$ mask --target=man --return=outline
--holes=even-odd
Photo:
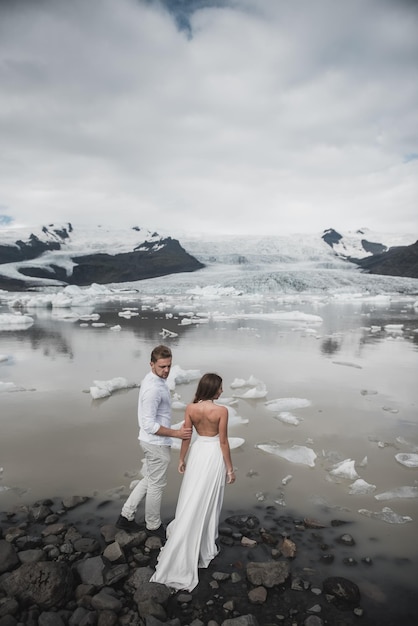
[[[167,482],[167,471],[170,460],[171,438],[190,439],[192,434],[192,428],[185,428],[184,423],[180,429],[171,429],[171,394],[166,381],[169,375],[172,363],[172,354],[170,348],[160,344],[152,350],[150,364],[151,370],[142,381],[140,388],[138,405],[139,441],[145,456],[144,471],[144,477],[134,488],[122,508],[121,514],[116,523],[116,527],[129,532],[138,532],[141,528],[135,521],[135,515],[140,502],[145,496],[145,522],[147,532],[165,539],[165,529],[161,521],[161,502],[163,490]]]

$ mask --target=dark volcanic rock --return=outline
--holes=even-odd
[[[99,254],[74,257],[73,261],[77,264],[74,268],[72,277],[66,279],[72,284],[81,285],[126,282],[141,280],[181,272],[191,272],[203,268],[203,264],[187,253],[176,239],[167,238],[162,241],[157,251],[152,246],[141,246],[141,250],[115,255]]]
[[[400,276],[414,278],[418,278],[418,241],[409,246],[404,246],[394,247],[385,252],[361,259],[350,259],[357,264],[364,270],[373,274],[377,274],[395,276]]]
[[[72,572],[68,565],[62,562],[59,563],[48,561],[43,562],[25,563],[15,570],[8,576],[2,580],[1,586],[8,596],[12,596],[25,603],[32,602],[36,604],[41,608],[50,608],[61,603],[70,598],[73,590],[73,579]]]
[[[367,577],[373,591],[359,571],[368,558],[360,551],[359,542],[349,546],[340,544],[338,529],[317,519],[315,528],[307,528],[299,519],[272,506],[266,507],[257,506],[254,512],[230,513],[222,522],[223,536],[232,540],[230,545],[221,544],[220,551],[207,568],[199,568],[199,585],[191,592],[177,592],[157,583],[150,582],[162,543],[158,537],[149,537],[143,530],[130,534],[113,526],[120,511],[118,503],[96,501],[92,498],[75,497],[38,502],[31,507],[19,506],[11,513],[0,512],[0,562],[5,561],[0,578],[0,626],[163,626],[239,626],[284,624],[290,626],[392,626],[396,624],[416,624],[418,619],[415,597],[415,579],[412,574],[410,586],[398,586],[391,581],[383,587],[380,572],[369,559]],[[294,559],[285,558],[276,547],[284,537],[298,546]],[[333,546],[335,561],[322,565],[321,556],[325,545]],[[359,577],[359,584],[338,574],[342,567]],[[348,570],[345,564],[348,549],[359,566]],[[253,537],[251,544],[242,544],[242,530]],[[263,537],[267,532],[274,540],[266,543]]]
[[[67,228],[43,228],[42,232],[46,235],[44,241],[32,233],[26,242],[19,240],[12,245],[0,245],[0,288],[8,290],[24,290],[38,284],[34,279],[42,279],[47,285],[50,280],[66,285],[86,286],[95,283],[104,284],[136,281],[181,272],[193,272],[205,266],[184,250],[179,241],[169,237],[149,240],[143,242],[130,252],[115,254],[108,253],[80,254],[69,255],[75,265],[71,274],[67,273],[67,267],[54,262],[53,253],[49,264],[18,265],[21,263],[36,259],[46,252],[65,251],[66,241],[73,230],[70,223]],[[16,263],[21,278],[1,276],[1,264]]]

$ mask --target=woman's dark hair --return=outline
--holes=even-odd
[[[212,373],[205,373],[199,381],[193,402],[196,403],[201,400],[212,400],[217,395],[222,384],[222,378],[218,374]]]

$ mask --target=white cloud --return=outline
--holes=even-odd
[[[177,29],[175,19],[160,4],[133,0],[6,2],[0,7],[0,141],[0,203],[3,212],[20,222],[48,223],[54,221],[137,224],[155,229],[175,229],[205,232],[278,233],[367,226],[375,229],[418,232],[416,204],[418,196],[418,11],[408,1],[356,0],[341,4],[333,1],[235,0],[231,6],[211,7],[200,0],[200,9],[190,13],[190,32]]]

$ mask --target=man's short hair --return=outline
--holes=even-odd
[[[152,350],[151,355],[151,362],[154,363],[158,360],[161,359],[172,358],[172,353],[170,348],[164,345],[158,345]]]

